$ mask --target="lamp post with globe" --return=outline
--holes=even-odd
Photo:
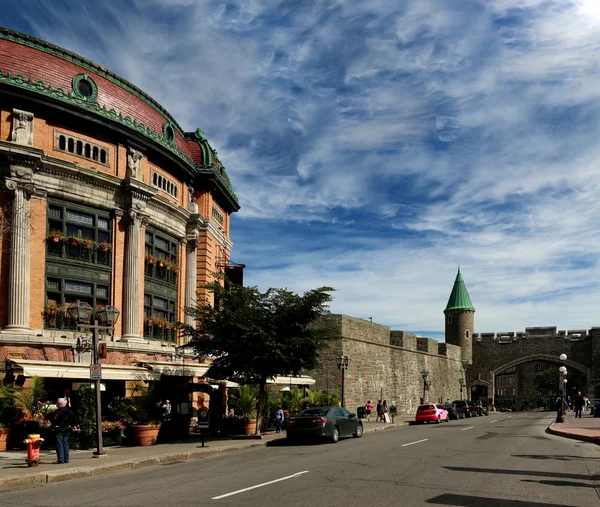
[[[557,416],[556,423],[564,423],[564,417],[566,400],[565,399],[564,393],[567,380],[566,378],[567,370],[563,363],[567,360],[567,355],[563,353],[559,357],[562,364],[559,368],[559,393],[557,401]]]

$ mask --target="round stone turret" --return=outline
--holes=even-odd
[[[445,337],[446,343],[462,347],[462,361],[470,365],[472,362],[472,338],[474,330],[474,316],[475,310],[473,306],[459,268],[455,281],[446,309],[444,310],[445,316]]]

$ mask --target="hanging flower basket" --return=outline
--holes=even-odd
[[[102,242],[98,244],[98,249],[102,252],[108,252],[111,248],[111,247],[110,243],[104,242]]]
[[[162,268],[166,265],[165,264],[163,260],[159,260],[158,265],[158,267]]]
[[[84,248],[87,249],[91,249],[93,245],[93,242],[91,241],[84,241],[83,244]]]
[[[151,265],[154,264],[154,257],[150,256],[147,256],[146,259],[147,263]]]

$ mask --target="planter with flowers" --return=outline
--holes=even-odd
[[[256,408],[258,401],[258,395],[255,389],[249,385],[242,385],[236,391],[234,390],[230,396],[231,404],[234,405],[244,421],[244,435],[252,435],[256,433],[257,419],[256,420],[257,414]]]
[[[106,253],[110,251],[112,246],[109,242],[101,242],[97,244],[97,247],[100,252]]]
[[[52,230],[46,238],[46,242],[49,243],[61,243],[64,237],[62,231],[56,230]]]
[[[121,445],[123,440],[125,436],[125,431],[127,427],[125,420],[113,421],[103,420],[102,424],[103,442],[104,446],[116,446]]]

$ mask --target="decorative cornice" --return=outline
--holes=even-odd
[[[125,90],[144,102],[172,122],[174,126],[180,133],[183,137],[183,130],[167,110],[146,93],[125,79],[95,63],[77,54],[55,45],[29,35],[6,28],[0,27],[0,40],[5,40],[26,46],[46,53],[55,56],[99,75]]]
[[[165,125],[169,125],[176,129],[185,140],[193,139],[200,132],[205,142],[204,133],[199,129],[194,133],[185,133],[172,116],[159,104],[141,90],[122,78],[98,65],[74,53],[36,38],[15,31],[0,27],[0,40],[5,40],[30,47],[65,60],[101,76],[122,88],[144,102],[165,117],[168,121],[163,127],[163,132],[159,133],[134,119],[115,110],[101,106],[94,100],[88,100],[72,90],[65,91],[61,88],[54,88],[40,80],[34,82],[31,78],[0,71],[0,82],[9,85],[28,90],[83,109],[99,115],[105,118],[116,122],[141,134],[177,155],[181,159],[197,174],[213,173],[224,184],[224,188],[230,195],[234,204],[234,208],[239,206],[237,197],[233,190],[231,182],[214,149],[209,150],[219,163],[222,169],[214,167],[205,147],[199,142],[203,155],[203,165],[198,164],[173,141],[169,141],[165,134]],[[74,77],[86,76],[81,74]]]

